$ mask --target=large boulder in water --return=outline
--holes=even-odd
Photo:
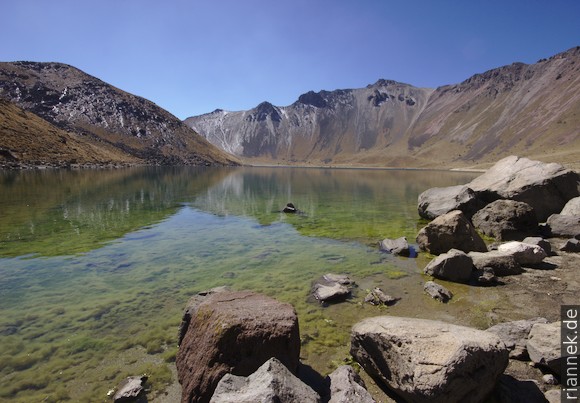
[[[185,311],[180,333],[180,344],[176,359],[178,379],[182,386],[182,402],[209,402],[220,379],[227,373],[242,376],[248,376],[253,373],[270,358],[275,357],[291,371],[296,372],[299,364],[300,342],[298,320],[295,310],[290,304],[281,303],[267,296],[247,291],[221,291],[193,297]]]
[[[499,199],[507,199],[524,202],[533,207],[539,221],[543,223],[551,214],[559,213],[569,200],[580,195],[580,176],[575,172],[555,163],[545,163],[515,156],[509,156],[499,161],[483,174],[476,178],[467,185],[477,194],[479,198],[489,203]]]
[[[454,210],[460,210],[469,218],[485,204],[478,199],[474,191],[470,188],[464,185],[458,185],[447,187],[429,189],[420,194],[418,198],[418,212],[421,217],[430,220]]]
[[[466,216],[460,210],[455,210],[438,217],[420,230],[416,240],[419,245],[420,249],[424,250],[436,255],[447,252],[451,249],[457,249],[467,253],[471,251],[486,252],[487,248],[484,242]]]
[[[499,376],[503,373],[508,363],[508,351],[502,341],[495,334],[479,330],[432,320],[386,316],[365,319],[354,326],[351,335],[351,354],[361,365],[367,373],[384,384],[407,402],[482,402],[493,389]]]
[[[483,208],[473,215],[472,222],[475,228],[485,235],[492,237],[500,241],[510,241],[515,240],[520,241],[528,236],[536,235],[538,231],[538,222],[533,208],[527,203],[504,199],[494,201]]]

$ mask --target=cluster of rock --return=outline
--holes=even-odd
[[[524,267],[540,267],[544,259],[552,253],[551,244],[542,237],[560,237],[569,238],[560,250],[564,252],[580,252],[580,175],[555,163],[547,164],[513,156],[501,160],[486,172],[466,185],[430,189],[419,195],[418,210],[421,217],[433,220],[420,230],[416,240],[420,249],[438,256],[423,270],[431,276],[449,281],[485,285],[498,283],[498,277],[522,273]],[[488,249],[480,233],[504,243],[494,244]]]
[[[197,295],[190,300],[183,316],[179,338],[179,348],[176,360],[179,381],[182,386],[182,402],[330,402],[337,403],[373,401],[364,384],[351,366],[340,367],[320,383],[304,380],[307,368],[299,363],[300,339],[297,316],[292,306],[257,293],[234,291],[221,287]]]
[[[179,380],[182,386],[182,402],[327,402],[338,403],[374,401],[362,380],[351,366],[341,366],[332,373],[321,382],[313,382],[312,370],[299,363],[300,345],[296,314],[292,307],[265,296],[250,292],[235,292],[222,287],[193,297],[185,310],[180,333],[180,343],[176,362]],[[354,326],[351,333],[351,354],[366,372],[406,401],[463,402],[480,402],[491,393],[508,363],[509,349],[499,336],[491,331],[483,331],[431,320],[380,316],[365,319]]]
[[[579,219],[578,175],[553,164],[545,164],[509,156],[468,186],[426,191],[419,199],[419,211],[433,220],[418,233],[417,240],[420,249],[437,255],[423,270],[431,276],[453,282],[482,285],[496,284],[499,277],[519,274],[527,268],[538,267],[551,252],[551,244],[539,235],[571,237],[567,246],[572,249],[580,237]],[[179,381],[182,386],[182,402],[374,402],[372,397],[352,367],[344,365],[325,378],[300,363],[300,338],[296,313],[292,306],[259,294],[219,288],[192,297],[185,311],[179,333],[179,348],[176,360]],[[544,383],[553,384],[560,375],[560,322],[548,323],[544,318],[502,323],[483,331],[433,320],[386,316],[363,319],[352,327],[350,354],[366,372],[392,395],[409,402],[482,402],[491,397],[495,401],[545,401],[546,397],[535,384],[528,385],[504,374],[509,359],[528,360],[546,372]],[[313,283],[312,294],[319,302],[341,301],[350,297],[355,284],[349,276],[329,273]],[[405,238],[382,241],[381,251],[412,257],[412,249]],[[376,287],[368,293],[364,301],[374,305],[389,305],[398,301]],[[452,298],[452,293],[433,281],[427,281],[424,291],[444,303]],[[501,241],[489,250],[478,231]]]

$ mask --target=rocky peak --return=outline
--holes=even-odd
[[[317,93],[313,91],[306,92],[308,93],[300,95],[297,102],[306,105],[310,105],[319,108],[323,108],[327,106],[327,103],[321,93]]]
[[[254,110],[246,119],[251,122],[252,121],[256,121],[260,122],[265,121],[269,118],[275,122],[280,122],[282,118],[277,107],[268,102],[261,102]]]

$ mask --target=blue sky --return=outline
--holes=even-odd
[[[0,11],[3,17],[0,26],[0,61],[30,60],[65,62],[122,89],[150,100],[182,119],[219,108],[230,110],[250,109],[264,100],[282,106],[292,104],[303,92],[363,87],[383,77],[423,87],[433,87],[462,81],[474,74],[517,61],[532,63],[580,44],[580,0],[456,0],[268,0],[188,0],[0,0]]]

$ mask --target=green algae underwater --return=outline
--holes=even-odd
[[[422,293],[425,277],[420,273],[430,258],[421,253],[416,259],[394,257],[380,252],[377,245],[381,239],[405,236],[412,242],[423,223],[417,215],[417,195],[428,188],[467,183],[477,175],[461,172],[299,168],[180,168],[142,167],[112,170],[0,172],[0,402],[108,401],[107,392],[128,375],[148,373],[150,386],[149,401],[162,401],[166,387],[176,381],[174,365],[179,322],[188,299],[198,292],[221,285],[263,293],[294,306],[298,314],[302,342],[301,361],[324,375],[349,360],[349,336],[352,325],[364,317],[387,314],[431,318],[485,328],[488,310],[501,296],[493,291],[452,284],[455,300],[443,306]],[[327,272],[348,273],[358,286],[349,301],[324,307],[309,297],[312,282]],[[402,300],[392,307],[376,307],[361,303],[368,290],[377,286]],[[289,216],[280,211],[290,201],[303,213]]]

